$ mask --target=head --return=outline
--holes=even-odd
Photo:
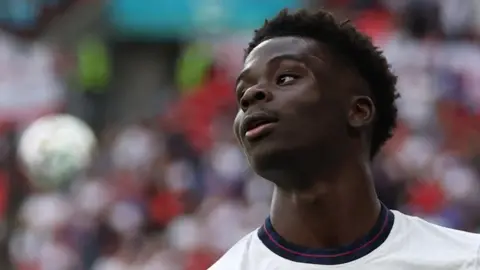
[[[356,30],[349,22],[340,23],[330,14],[324,11],[309,13],[303,10],[292,14],[284,10],[257,30],[246,51],[243,69],[239,75],[236,84],[236,92],[239,110],[234,123],[234,131],[254,170],[261,176],[273,181],[281,177],[307,178],[347,160],[368,161],[374,157],[384,143],[390,138],[395,127],[397,110],[395,106],[396,92],[396,78],[391,72],[384,56],[372,43],[370,39]]]

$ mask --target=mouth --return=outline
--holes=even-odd
[[[254,115],[247,116],[244,120],[242,127],[242,132],[245,138],[250,141],[256,140],[261,138],[267,135],[271,132],[278,121],[278,119],[274,117],[268,115],[260,114]]]

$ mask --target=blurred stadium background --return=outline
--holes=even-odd
[[[0,269],[39,270],[93,269],[98,270],[205,270],[229,247],[241,237],[258,226],[268,214],[271,186],[253,174],[232,137],[231,124],[236,110],[231,79],[241,66],[243,50],[254,28],[284,7],[328,8],[340,17],[348,17],[383,49],[400,79],[400,123],[395,136],[374,163],[379,197],[390,207],[420,216],[446,226],[480,233],[480,1],[468,0],[178,0],[0,0],[0,187]],[[21,171],[16,161],[15,150],[20,132],[31,121],[49,112],[66,112],[82,118],[92,126],[100,141],[95,161],[89,171],[74,181],[68,189],[47,192],[34,189]]]

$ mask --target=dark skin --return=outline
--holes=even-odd
[[[246,58],[243,69],[238,78],[236,88],[239,110],[234,123],[234,132],[255,172],[276,185],[270,213],[273,226],[286,240],[305,247],[320,248],[337,247],[346,245],[365,235],[373,226],[379,215],[380,205],[376,195],[370,169],[370,139],[371,125],[375,118],[375,107],[369,96],[368,86],[347,61],[342,61],[341,56],[335,54],[325,45],[309,39],[297,37],[277,37],[262,42]],[[245,133],[245,120],[259,115],[269,116],[272,121],[254,138]]]

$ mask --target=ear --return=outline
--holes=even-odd
[[[373,102],[371,98],[367,96],[354,96],[351,101],[349,115],[349,124],[353,127],[358,128],[362,128],[367,126],[371,124],[374,119],[375,115],[375,107]]]

